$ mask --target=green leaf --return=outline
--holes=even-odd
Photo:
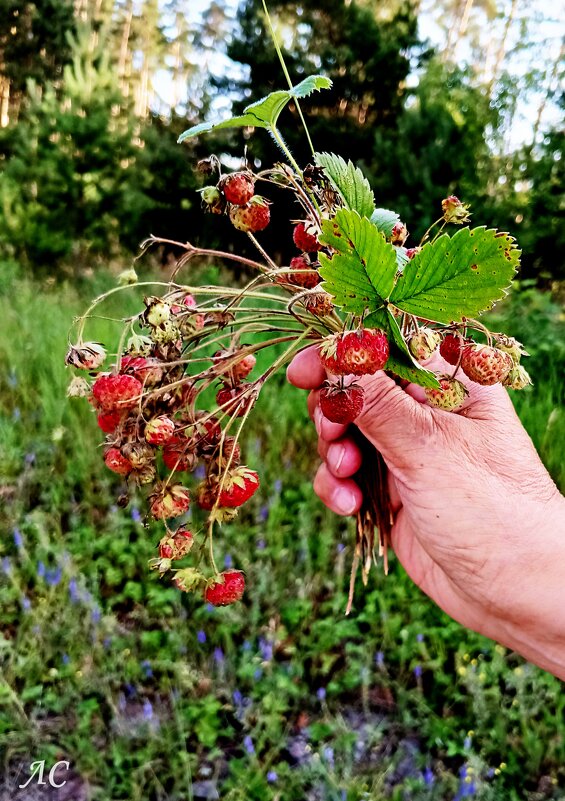
[[[400,218],[397,213],[387,209],[382,208],[378,208],[373,211],[370,218],[371,222],[375,225],[378,230],[385,234],[385,236],[390,237],[393,229],[396,224],[400,222]]]
[[[181,134],[177,140],[179,144],[187,139],[218,129],[244,127],[271,128],[275,126],[281,112],[291,99],[306,97],[314,91],[332,87],[332,80],[324,76],[315,75],[308,77],[289,90],[280,90],[271,93],[264,98],[251,104],[244,109],[243,115],[235,117],[216,123],[205,122],[188,129]]]
[[[340,209],[333,220],[322,220],[322,233],[319,238],[322,243],[330,246],[338,252],[329,257],[322,253],[319,258],[322,266],[319,271],[324,281],[323,287],[334,297],[336,305],[345,311],[355,314],[363,314],[381,307],[393,288],[397,269],[395,250],[366,218],[360,216],[358,212]]]
[[[371,217],[375,206],[373,192],[368,181],[360,169],[356,167],[351,161],[347,162],[340,156],[329,153],[315,153],[315,162],[323,168],[336,190],[340,194],[347,209],[357,211],[361,216]]]
[[[387,333],[390,349],[390,355],[385,368],[401,378],[424,387],[433,388],[439,388],[439,382],[434,373],[422,367],[412,356],[405,342],[397,322],[389,308],[383,308],[367,316],[364,321],[365,327],[373,327],[382,329]]]
[[[406,266],[390,297],[390,302],[402,310],[420,317],[440,323],[459,321],[464,317],[474,317],[493,306],[494,302],[505,295],[518,266],[520,253],[513,238],[507,234],[483,227],[473,229],[463,228],[452,237],[445,234],[433,243],[428,243]]]

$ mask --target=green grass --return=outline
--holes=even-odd
[[[114,504],[120,486],[101,464],[100,433],[87,403],[64,397],[70,373],[63,366],[68,326],[95,291],[90,283],[82,287],[40,285],[21,280],[6,268],[0,279],[6,290],[0,300],[0,362],[6,367],[0,380],[0,523],[0,749],[5,774],[32,761],[68,759],[74,772],[100,801],[154,801],[197,798],[203,782],[214,781],[224,801],[414,799],[422,801],[468,797],[519,801],[557,798],[565,783],[564,699],[559,681],[448,619],[410,583],[396,563],[387,579],[375,570],[367,588],[358,587],[354,614],[344,617],[353,531],[350,524],[331,515],[314,496],[310,483],[316,464],[314,435],[305,412],[305,397],[278,378],[265,390],[251,420],[244,449],[248,465],[261,469],[262,489],[218,542],[218,559],[232,561],[246,571],[250,589],[243,605],[216,611],[160,582],[147,568],[160,532]],[[559,442],[565,426],[558,380],[565,348],[558,310],[549,298],[529,290],[503,304],[493,325],[521,337],[530,350],[535,387],[515,397],[518,411],[557,482],[565,484]],[[129,300],[108,306],[108,317],[136,309],[134,290]],[[96,338],[107,341],[113,324],[104,319],[96,322]],[[96,291],[113,284],[110,275],[96,278]]]

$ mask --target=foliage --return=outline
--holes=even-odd
[[[329,799],[402,798],[431,801],[474,788],[475,798],[537,801],[557,797],[564,786],[563,700],[559,682],[493,643],[458,626],[424,598],[395,564],[388,579],[375,572],[349,618],[344,618],[352,531],[317,502],[307,477],[315,468],[314,430],[307,422],[304,398],[282,380],[264,391],[245,449],[262,462],[263,490],[232,530],[224,555],[227,565],[235,551],[253,588],[246,606],[212,611],[147,575],[146,561],[155,546],[135,507],[131,516],[112,504],[119,487],[100,463],[95,418],[81,402],[62,400],[69,376],[62,366],[66,322],[85,305],[75,289],[21,282],[7,265],[0,276],[9,293],[1,301],[0,359],[8,367],[0,380],[2,526],[6,533],[0,546],[0,699],[0,747],[9,745],[10,765],[25,772],[31,759],[68,758],[79,782],[89,782],[93,799],[159,799],[164,786],[170,798],[197,796],[206,780],[221,785],[221,798],[295,801],[318,796]],[[519,411],[557,480],[561,469],[559,376],[562,360],[550,369],[547,348],[563,357],[565,340],[556,324],[560,307],[532,288],[514,293],[497,307],[490,323],[531,342],[534,388],[516,396]],[[111,285],[112,278],[102,273],[82,291],[87,298]],[[99,319],[96,336],[107,341],[112,322]],[[135,308],[133,299],[108,311],[119,316]],[[540,337],[526,337],[526,327],[533,326]],[[15,786],[8,772],[6,790]]]

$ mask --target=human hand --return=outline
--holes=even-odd
[[[457,414],[429,407],[422,389],[412,384],[402,388],[383,372],[360,379],[365,391],[365,406],[355,425],[381,453],[389,469],[389,489],[395,520],[392,530],[392,548],[409,575],[441,608],[462,624],[511,647],[538,664],[565,678],[565,615],[555,614],[564,608],[565,504],[520,422],[503,386],[483,387],[457,375],[470,392],[465,404]],[[326,420],[319,409],[319,388],[327,376],[314,346],[299,353],[288,368],[288,379],[298,387],[311,390],[307,405],[319,436],[318,451],[323,460],[314,482],[314,489],[324,503],[338,514],[353,515],[361,506],[362,492],[352,478],[361,465],[361,452],[344,426]],[[451,372],[453,368],[436,355],[426,365],[439,372]]]

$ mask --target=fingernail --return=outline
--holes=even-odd
[[[318,435],[321,436],[322,418],[322,414],[321,410],[318,406],[314,412],[314,421],[316,430]]]
[[[357,501],[355,496],[351,490],[342,487],[335,491],[333,498],[333,501],[337,509],[344,515],[352,515],[357,506]]]
[[[330,461],[332,462],[334,471],[337,473],[343,461],[345,454],[346,450],[343,445],[332,445],[329,449],[328,456]]]

